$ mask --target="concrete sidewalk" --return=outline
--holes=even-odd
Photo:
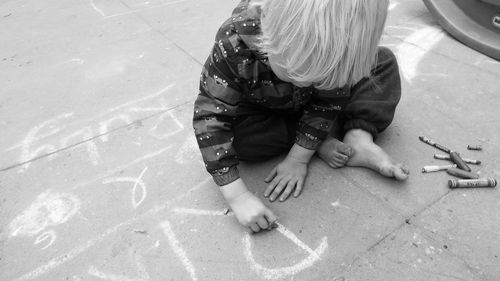
[[[500,139],[498,109],[500,102],[500,63],[465,47],[444,33],[419,0],[393,1],[383,43],[397,53],[403,78],[403,97],[393,124],[377,141],[397,160],[408,164],[412,173],[408,182],[402,183],[384,178],[366,169],[346,168],[334,171],[317,159],[313,159],[303,195],[283,203],[267,203],[279,216],[280,227],[271,232],[250,236],[238,225],[203,166],[191,127],[192,105],[196,95],[201,66],[211,48],[216,30],[230,14],[237,0],[38,0],[2,0],[0,4],[0,210],[0,280],[333,280],[500,280],[500,193],[497,189],[449,190],[447,173],[421,174],[422,166],[447,163],[432,156],[440,151],[419,141],[417,136],[425,135],[462,153],[464,157],[482,159],[482,166],[470,166],[482,175],[500,179]],[[263,179],[279,158],[259,165],[242,164],[242,176],[260,198],[266,186]],[[482,152],[467,151],[467,144],[482,144]]]

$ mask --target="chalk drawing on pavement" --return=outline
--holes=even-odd
[[[40,249],[44,250],[51,246],[57,238],[56,230],[50,230],[44,231],[49,227],[53,227],[67,222],[71,217],[75,215],[80,208],[81,203],[78,197],[68,193],[56,193],[49,189],[38,196],[32,204],[18,216],[12,220],[8,227],[9,229],[9,237],[23,236],[28,237],[33,237],[37,235],[33,245],[37,245],[47,240],[49,241]]]
[[[257,262],[253,256],[252,251],[252,240],[248,232],[243,239],[244,251],[245,256],[252,268],[258,275],[267,280],[274,280],[283,278],[289,276],[293,276],[306,269],[314,265],[317,261],[321,260],[321,255],[327,250],[328,246],[327,237],[323,237],[319,246],[314,250],[297,238],[295,234],[279,223],[277,230],[280,233],[309,254],[305,259],[293,265],[285,267],[275,268],[267,268]]]
[[[12,281],[20,281],[35,280],[41,276],[55,270],[61,266],[73,260],[97,245],[109,239],[111,235],[115,234],[126,226],[129,226],[142,220],[156,215],[171,208],[174,203],[178,202],[184,198],[189,196],[202,187],[212,182],[212,177],[207,177],[199,183],[178,196],[164,202],[160,205],[152,208],[142,213],[132,217],[125,221],[110,227],[105,230],[98,235],[79,245],[55,257],[54,257],[33,269],[17,277]],[[171,148],[171,146],[168,146],[158,151],[144,156],[124,166],[121,166],[106,172],[106,175],[110,175],[122,170],[159,155]],[[91,184],[100,179],[102,179],[103,175],[99,175],[83,183],[78,184],[72,188],[74,190]],[[137,182],[137,178],[131,178],[133,183]],[[159,247],[160,245],[158,240],[154,247]],[[81,277],[75,275],[77,280]]]
[[[197,159],[201,161],[200,156],[198,152],[198,146],[196,140],[194,136],[188,136],[184,142],[180,147],[178,151],[175,156],[175,160],[178,164],[182,164],[191,163]]]
[[[22,141],[4,150],[6,152],[17,149],[21,151],[18,163],[2,169],[6,170],[15,167],[19,167],[18,173],[24,172],[29,168],[33,161],[45,157],[51,158],[55,154],[66,149],[75,149],[80,146],[86,146],[90,162],[95,165],[100,164],[100,157],[96,141],[99,140],[103,143],[109,141],[110,133],[114,130],[129,126],[134,124],[134,120],[140,121],[143,115],[138,116],[138,112],[148,112],[155,111],[164,113],[157,116],[151,115],[159,120],[149,130],[152,136],[163,140],[182,131],[184,127],[180,121],[176,118],[172,112],[165,112],[169,109],[161,95],[162,95],[176,85],[172,84],[152,94],[111,108],[99,114],[92,115],[92,118],[73,120],[75,113],[71,112],[58,115],[39,124],[30,129]],[[89,122],[98,123],[94,125],[88,125],[78,128],[79,124]],[[170,132],[168,129],[171,125],[178,127]],[[156,104],[161,104],[161,106],[149,107],[149,103]],[[116,123],[124,123],[121,127],[117,127]],[[114,128],[109,128],[114,124]],[[162,130],[169,132],[160,132]]]
[[[9,224],[9,232],[11,237],[20,236],[25,236],[32,237],[43,231],[48,227],[60,225],[68,221],[71,217],[75,215],[80,208],[81,204],[80,199],[74,195],[67,193],[57,193],[49,189],[39,195],[33,203]]]
[[[98,7],[96,5],[94,2],[94,0],[89,0],[89,3],[90,5],[93,9],[95,11],[100,15],[104,17],[106,16],[104,12]]]
[[[48,239],[49,239],[49,241],[46,245],[41,248],[41,250],[44,250],[51,246],[55,241],[57,239],[57,235],[55,231],[53,230],[49,230],[39,235],[36,239],[34,243],[34,245],[40,244],[41,243]]]
[[[321,259],[321,257],[328,247],[328,240],[326,236],[322,238],[318,247],[314,250],[302,241],[291,231],[281,224],[277,223],[278,227],[277,232],[281,234],[292,242],[299,248],[310,254],[305,259],[293,265],[287,267],[273,268],[267,268],[257,262],[254,257],[252,250],[252,239],[250,234],[246,233],[242,240],[244,247],[244,254],[251,267],[258,275],[267,280],[271,280],[280,279],[289,276],[293,276],[306,269],[312,266]],[[235,215],[232,213],[228,214],[224,211],[205,210],[188,208],[173,208],[171,211],[178,214],[201,216],[220,216]],[[186,254],[183,252],[178,255],[188,272],[194,272],[194,267],[188,259]],[[173,233],[169,223],[168,225],[168,231]],[[193,275],[192,273],[191,277],[194,281]]]
[[[387,26],[387,30],[402,30],[412,32],[409,34],[399,35],[391,33],[389,36],[401,40],[401,43],[393,44],[383,44],[395,48],[395,53],[398,59],[398,63],[401,69],[402,78],[405,78],[408,83],[412,84],[414,79],[419,76],[442,76],[445,74],[439,73],[431,73],[427,72],[424,74],[419,72],[418,68],[421,62],[430,50],[442,40],[446,36],[442,29],[437,26],[424,26],[420,25],[414,26],[395,25],[391,26]]]
[[[129,124],[133,123],[129,115],[125,114],[119,114],[117,115],[112,117],[99,123],[99,133],[101,137],[100,138],[102,142],[106,142],[109,141],[109,133],[108,135],[110,124],[116,121],[121,121],[125,123],[125,124]]]
[[[184,127],[183,125],[170,110],[161,115],[158,119],[154,126],[149,130],[149,134],[152,136],[162,140],[169,138],[171,136],[183,131]],[[172,124],[167,121],[173,121],[173,122],[177,128],[173,130]],[[162,132],[162,127],[163,129],[164,132]]]
[[[181,262],[193,281],[199,280],[196,275],[195,269],[192,263],[187,256],[187,254],[180,244],[175,234],[172,229],[171,225],[169,221],[165,220],[160,225],[164,233],[167,237],[170,246]]]
[[[69,147],[74,143],[80,143],[86,146],[91,163],[95,166],[99,165],[100,160],[100,156],[98,151],[97,146],[93,139],[93,134],[92,129],[89,125],[67,136],[62,139],[60,147],[64,148]],[[76,138],[78,140],[73,142],[70,141]],[[74,149],[79,146],[75,146],[71,149]]]
[[[135,209],[146,199],[147,195],[147,189],[146,185],[142,179],[144,175],[148,168],[149,167],[145,167],[137,178],[131,177],[116,177],[107,179],[103,181],[103,184],[108,184],[116,182],[129,182],[134,184],[132,188],[131,201],[133,208]]]
[[[13,235],[28,234],[32,236],[40,234],[36,239],[35,244],[39,244],[47,248],[56,240],[56,233],[52,230],[46,230],[47,226],[65,222],[79,210],[80,204],[78,198],[71,200],[72,196],[68,194],[56,193],[49,190],[39,196],[28,210],[14,220],[11,227]],[[251,270],[261,278],[267,280],[273,280],[293,276],[313,266],[320,260],[328,248],[328,237],[321,238],[314,249],[302,241],[291,231],[282,224],[278,224],[278,228],[271,235],[281,235],[292,242],[299,250],[303,251],[306,255],[303,259],[289,266],[275,268],[271,268],[259,263],[254,252],[254,244],[257,243],[250,234],[244,233],[242,239],[242,253],[246,259]],[[107,230],[98,237],[94,238],[72,250],[21,276],[14,280],[31,280],[73,259],[104,239],[124,226],[153,215],[165,210],[177,216],[185,215],[190,216],[232,217],[235,215],[225,210],[211,210],[177,207],[173,206],[181,198],[189,196],[195,190],[211,179],[207,179],[201,183],[180,196],[171,200],[163,206],[156,207],[128,221],[119,224]],[[197,270],[194,263],[189,258],[189,252],[185,250],[183,243],[175,232],[175,225],[170,222],[177,220],[173,219],[163,219],[159,226],[162,232],[167,238],[168,245],[185,270],[191,280],[198,280]],[[91,265],[87,273],[102,280],[115,280],[144,281],[150,279],[143,262],[139,259],[136,265],[136,272],[129,276],[125,275],[121,272],[115,273],[109,270]],[[132,207],[137,208],[145,200],[147,191],[144,177],[149,167],[144,167],[138,176],[105,179],[104,184],[115,182],[125,182],[131,184],[132,190],[136,189],[136,193],[132,198]],[[66,210],[52,214],[50,222],[41,222],[28,228],[26,223],[20,225],[19,221],[30,221],[26,213],[32,214],[49,202],[58,200],[63,202],[70,201],[66,205],[46,209]],[[160,246],[159,240],[157,240],[154,249]],[[52,203],[51,205],[60,205],[63,203]],[[69,204],[75,200],[74,207]]]
[[[22,172],[29,167],[30,163],[28,161],[33,159],[40,155],[54,152],[57,148],[53,145],[46,144],[40,146],[35,149],[32,148],[33,143],[41,139],[55,134],[59,132],[64,129],[64,126],[57,126],[60,121],[71,117],[75,114],[71,112],[72,113],[65,113],[48,120],[34,127],[30,130],[21,144],[21,150],[20,163],[26,163],[18,172]]]

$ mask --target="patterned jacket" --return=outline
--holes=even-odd
[[[239,178],[237,166],[239,162],[235,151],[232,145],[233,138],[232,123],[235,118],[238,106],[242,103],[249,103],[272,110],[292,110],[296,112],[302,112],[302,116],[297,125],[296,138],[295,143],[307,149],[315,150],[327,136],[332,125],[338,113],[349,100],[350,92],[349,88],[342,88],[326,91],[314,89],[313,87],[301,88],[280,80],[272,71],[268,63],[267,56],[258,51],[258,37],[260,33],[260,15],[247,10],[249,0],[243,0],[234,10],[231,18],[224,22],[217,33],[214,47],[203,68],[200,79],[200,92],[195,102],[193,124],[197,140],[206,168],[219,186],[225,185]]]

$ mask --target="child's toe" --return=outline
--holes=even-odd
[[[409,170],[408,166],[404,165],[405,164],[400,164],[400,167],[404,173],[408,175],[410,174],[410,170]]]
[[[404,169],[401,164],[389,164],[385,165],[382,165],[379,169],[380,174],[381,174],[387,177],[395,178],[396,180],[403,181],[407,179],[408,177],[409,171]]]
[[[344,165],[336,161],[332,161],[334,160],[331,161],[328,163],[330,167],[335,168],[335,169],[343,167]]]
[[[346,155],[342,153],[337,152],[333,152],[335,153],[332,153],[333,159],[342,164],[345,164],[349,159],[350,158]]]
[[[344,143],[339,143],[337,146],[337,151],[342,154],[348,157],[352,157],[354,155],[354,151],[353,151],[352,147]]]
[[[405,165],[399,164],[395,166],[394,167],[394,177],[398,180],[403,181],[407,179],[409,174],[409,170]]]

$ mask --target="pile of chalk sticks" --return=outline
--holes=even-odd
[[[473,173],[471,168],[466,164],[480,165],[481,161],[478,160],[462,158],[458,152],[450,150],[450,149],[433,141],[427,137],[419,136],[419,139],[423,142],[436,148],[448,154],[445,155],[439,154],[434,155],[435,159],[451,161],[454,164],[438,166],[427,166],[423,167],[422,172],[427,173],[441,171],[445,171],[450,175],[460,178],[461,179],[451,179],[447,182],[450,188],[465,188],[488,187],[494,188],[498,184],[495,178],[482,178],[478,173]],[[472,150],[481,151],[483,146],[478,145],[468,145],[467,149]]]

